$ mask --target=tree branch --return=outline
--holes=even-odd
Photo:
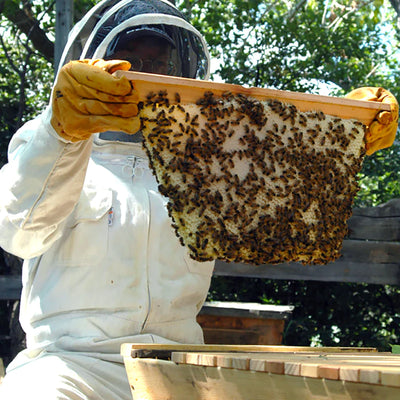
[[[400,1],[398,0],[389,0],[390,3],[394,9],[398,17],[399,19],[400,17]]]
[[[395,11],[397,16],[397,28],[400,29],[400,1],[398,0],[389,0],[390,2],[390,3]]]
[[[307,0],[299,0],[297,3],[292,6],[287,15],[287,21],[291,22],[300,8],[305,4]]]
[[[0,4],[0,10],[5,17],[14,24],[16,25],[19,30],[28,36],[34,48],[42,54],[44,58],[50,62],[53,62],[54,54],[54,43],[49,39],[44,31],[40,28],[39,23],[32,15],[28,7],[24,5],[24,9],[18,8],[18,3],[12,0],[2,0]]]

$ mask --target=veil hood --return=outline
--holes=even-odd
[[[59,68],[71,60],[90,58],[104,58],[108,48],[113,45],[120,35],[145,30],[149,31],[153,30],[169,39],[174,45],[182,62],[181,76],[192,78],[209,79],[210,57],[204,37],[189,23],[181,12],[167,0],[102,0],[90,10],[74,27],[71,31],[59,64]]]

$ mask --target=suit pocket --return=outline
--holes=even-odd
[[[61,265],[78,266],[85,266],[94,265],[100,262],[104,258],[107,253],[108,247],[108,226],[109,214],[112,210],[112,195],[111,191],[103,190],[95,190],[84,187],[80,199],[67,223],[65,233],[59,240],[59,262]]]

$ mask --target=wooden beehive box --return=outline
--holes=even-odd
[[[204,333],[204,340],[206,344],[241,344],[245,343],[248,345],[278,345],[282,343],[283,334],[285,323],[290,317],[294,307],[292,306],[270,305],[254,303],[232,302],[226,302],[214,301],[205,303],[196,319],[201,326]]]
[[[121,349],[133,395],[142,400],[156,399],[161,400],[173,399],[178,400],[263,400],[267,398],[283,400],[309,400],[313,399],[336,400],[397,400],[400,395],[400,355],[378,352],[372,348],[321,348],[277,346],[180,345],[124,344]]]

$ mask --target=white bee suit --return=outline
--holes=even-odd
[[[71,143],[60,138],[50,124],[51,109],[47,108],[40,116],[24,125],[12,138],[9,148],[9,162],[0,171],[0,245],[7,251],[24,259],[20,320],[27,337],[27,347],[8,367],[6,376],[0,387],[0,400],[29,398],[33,400],[76,399],[132,399],[120,353],[120,344],[129,342],[160,343],[203,343],[203,334],[195,318],[207,295],[214,262],[200,263],[190,258],[176,236],[166,209],[166,199],[157,191],[158,184],[150,169],[142,144],[103,140],[94,134],[93,140]]]

